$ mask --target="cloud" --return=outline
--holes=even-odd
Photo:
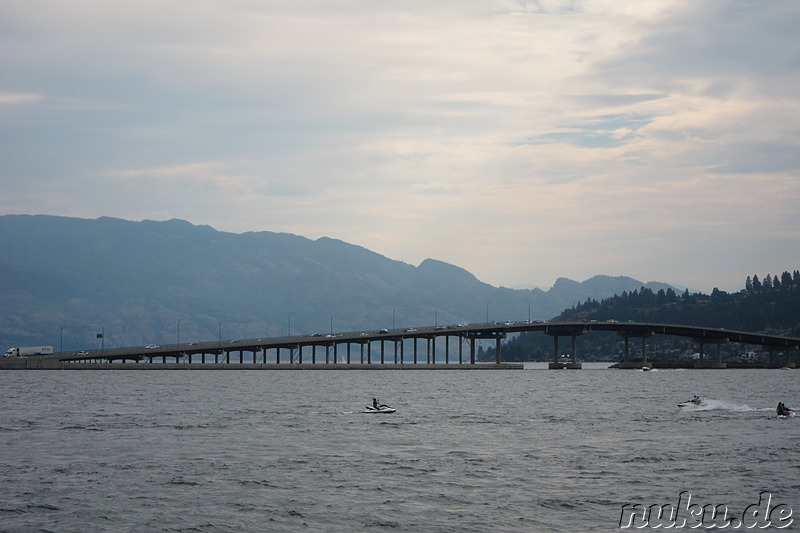
[[[42,96],[38,94],[3,93],[0,93],[0,105],[20,105],[35,102],[41,100]]]
[[[430,256],[464,267],[490,283],[546,285],[562,274],[576,279],[601,273],[629,275],[705,288],[720,277],[738,285],[743,270],[785,270],[798,262],[797,170],[800,108],[796,32],[800,10],[792,0],[709,2],[595,0],[387,2],[361,0],[292,2],[221,1],[108,3],[99,1],[9,0],[0,5],[0,135],[1,213],[27,212],[132,218],[180,218],[230,231],[268,230],[340,238],[414,264]],[[741,249],[760,249],[759,257],[742,262]]]

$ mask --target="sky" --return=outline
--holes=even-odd
[[[466,269],[488,284],[510,287],[550,287],[561,276],[580,281],[602,274],[669,283],[702,291],[743,289],[746,277],[800,270],[800,2],[793,0],[425,0],[302,0],[136,0],[3,0],[0,4],[0,213],[162,220],[177,218],[229,232],[270,231],[339,239],[413,265],[431,257]]]

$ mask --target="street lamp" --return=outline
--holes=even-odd
[[[291,337],[291,319],[293,312],[290,312],[288,315],[288,332],[287,336],[290,337]]]
[[[489,323],[489,305],[494,301],[488,301],[486,307],[486,323]]]
[[[180,324],[182,320],[183,319],[179,319],[177,322],[177,345],[180,345]]]

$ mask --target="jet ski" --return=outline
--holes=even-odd
[[[677,405],[679,408],[691,406],[699,406],[701,405],[701,401],[699,397],[696,396],[691,399],[683,402],[678,403]]]
[[[393,413],[397,410],[388,405],[382,404],[377,408],[370,406],[366,406],[363,413]]]

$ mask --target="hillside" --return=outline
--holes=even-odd
[[[296,235],[268,232],[228,233],[178,220],[134,222],[106,217],[92,220],[41,215],[9,215],[0,217],[0,293],[5,307],[0,319],[0,346],[51,345],[69,350],[98,346],[97,333],[105,333],[105,346],[121,346],[181,342],[286,335],[290,326],[292,334],[427,325],[491,320],[549,319],[578,301],[601,298],[643,286],[641,282],[627,277],[598,276],[580,283],[561,277],[550,290],[514,290],[485,284],[464,269],[430,258],[415,266],[393,260],[356,245],[329,238],[312,240]],[[654,290],[670,287],[663,283],[649,283]]]
[[[680,295],[670,288],[656,291],[644,286],[632,291],[624,291],[600,301],[590,298],[558,315],[555,320],[576,321],[604,321],[609,320],[705,326],[723,329],[800,337],[800,270],[778,276],[767,275],[763,282],[754,276],[745,280],[741,291],[729,293],[715,289],[708,295],[686,291]],[[503,349],[504,360],[512,361],[531,360],[548,361],[552,359],[553,340],[539,334],[523,334],[510,340]],[[579,338],[578,352],[583,360],[615,360],[622,350],[622,340],[609,332],[593,332]],[[653,351],[652,358],[671,359],[685,356],[696,350],[697,346],[689,340],[656,336],[647,341]],[[735,359],[754,347],[729,344],[724,347],[729,357]],[[489,350],[483,357],[493,358],[493,351]],[[564,346],[562,352],[568,354],[570,347]]]

